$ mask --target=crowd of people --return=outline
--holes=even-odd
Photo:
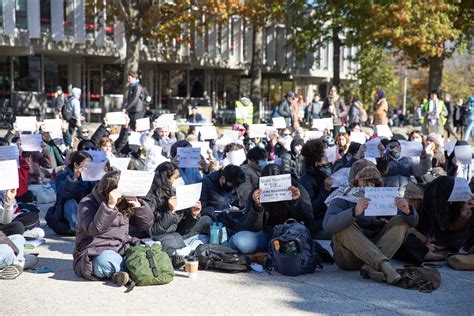
[[[209,243],[210,226],[215,222],[222,222],[226,225],[229,236],[227,245],[245,255],[267,252],[274,227],[292,219],[305,224],[314,239],[331,239],[335,263],[343,270],[360,270],[363,275],[392,284],[400,281],[400,275],[390,261],[394,259],[415,264],[431,261],[447,260],[451,267],[459,268],[460,255],[471,254],[470,269],[474,268],[472,257],[474,250],[474,200],[472,196],[452,201],[452,195],[469,185],[472,193],[472,155],[468,141],[459,139],[448,142],[442,135],[445,123],[453,124],[453,112],[444,114],[443,109],[451,107],[438,100],[438,93],[433,91],[423,110],[422,130],[414,129],[407,135],[389,135],[380,126],[388,126],[389,109],[383,91],[378,90],[373,108],[367,110],[355,96],[347,107],[335,86],[330,89],[328,97],[321,103],[317,93],[303,115],[311,124],[306,132],[300,125],[300,116],[294,113],[295,94],[291,91],[273,113],[273,118],[284,117],[287,128],[267,127],[264,135],[254,133],[253,125],[244,120],[216,137],[199,128],[200,115],[192,108],[189,126],[177,128],[175,122],[164,123],[157,114],[149,118],[150,127],[139,133],[139,142],[131,136],[137,133],[137,121],[144,116],[144,109],[139,107],[141,94],[135,75],[130,74],[130,93],[123,107],[125,122],[121,125],[110,125],[106,116],[94,133],[81,119],[76,106],[80,98],[80,89],[72,89],[74,101],[66,103],[72,107],[62,113],[63,124],[61,134],[53,133],[40,124],[34,134],[41,134],[43,150],[34,152],[22,150],[22,133],[14,126],[0,141],[0,146],[17,146],[19,150],[18,165],[19,187],[0,191],[0,278],[14,278],[38,262],[38,258],[24,253],[25,238],[42,238],[44,233],[39,226],[39,211],[35,205],[38,191],[30,189],[36,184],[49,183],[56,196],[55,203],[46,214],[47,225],[58,235],[75,236],[74,270],[77,275],[90,280],[111,279],[118,285],[125,285],[129,280],[124,261],[124,253],[127,247],[145,240],[159,241],[177,269],[183,268],[185,257],[192,254],[199,245]],[[122,196],[118,185],[122,170],[112,162],[119,157],[131,158],[125,169],[154,171],[154,177],[148,194],[138,197]],[[380,187],[397,188],[398,196],[392,200],[398,214],[389,216],[372,216],[365,213],[372,203],[365,192]],[[276,202],[261,202],[262,190],[259,184],[259,178],[291,174],[290,199]],[[202,182],[201,196],[192,207],[178,210],[177,187]],[[179,149],[193,147],[206,142],[198,167],[180,167]],[[107,160],[103,176],[98,181],[86,181],[84,175],[86,165],[95,161],[97,152],[103,152]],[[404,150],[407,143],[420,145],[419,156],[407,155]],[[321,119],[332,119],[332,128],[319,126]],[[373,129],[367,127],[369,117],[367,112],[371,113]],[[343,181],[338,180],[342,171],[347,171]],[[466,161],[465,147],[469,146],[469,157]],[[457,135],[450,127],[448,132]]]

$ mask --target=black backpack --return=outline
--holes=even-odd
[[[293,219],[289,219],[283,224],[275,226],[272,239],[269,245],[266,269],[270,270],[274,269],[281,274],[289,276],[297,276],[303,274],[313,273],[317,267],[322,268],[318,254],[310,233],[307,227]]]
[[[69,97],[64,104],[61,109],[61,113],[64,120],[68,121],[72,119],[74,109],[73,106],[72,101],[73,97]]]
[[[218,270],[225,272],[244,272],[249,270],[250,261],[248,256],[238,254],[237,250],[222,245],[214,244],[204,244],[197,247],[195,251],[195,255],[198,259],[200,268],[205,270],[209,269]]]

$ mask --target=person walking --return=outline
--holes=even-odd
[[[447,112],[447,118],[446,123],[444,127],[447,133],[447,138],[449,139],[451,135],[457,140],[460,140],[460,138],[454,130],[454,117],[453,119],[454,112],[454,108],[452,104],[451,103],[451,96],[448,92],[444,96],[444,102]]]
[[[122,107],[123,112],[127,113],[130,119],[130,126],[134,131],[136,127],[136,120],[144,117],[144,104],[145,98],[144,87],[140,83],[136,72],[131,71],[128,75],[128,92]]]
[[[379,89],[378,91],[377,89],[376,97],[374,105],[374,125],[388,125],[389,117],[388,119],[389,106],[387,101],[385,97],[385,94],[383,90]]]

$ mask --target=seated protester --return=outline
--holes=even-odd
[[[400,142],[395,139],[391,139],[386,146],[385,152],[381,158],[377,158],[377,167],[382,175],[385,187],[398,187],[402,196],[404,194],[406,185],[410,182],[410,176],[419,177],[423,176],[431,169],[431,156],[427,153],[424,148],[421,156],[418,162],[411,158],[407,157],[401,157],[401,149]]]
[[[457,177],[461,177],[467,179],[468,183],[471,182],[472,175],[471,164],[469,163],[463,163],[456,155],[456,146],[463,146],[470,144],[466,141],[459,140],[461,141],[456,141],[455,146],[451,154],[447,157],[446,166],[446,171],[448,176]]]
[[[302,185],[309,194],[311,202],[313,215],[315,222],[315,228],[316,232],[322,230],[323,219],[327,208],[324,202],[332,189],[331,168],[330,164],[326,161],[323,141],[314,139],[316,140],[311,140],[304,144],[301,154],[303,154],[305,166],[303,176],[299,179]]]
[[[153,145],[161,146],[163,150],[162,155],[168,158],[170,157],[170,151],[171,147],[177,140],[177,136],[175,133],[171,133],[169,127],[158,127],[157,115],[152,116],[152,127],[149,131],[145,131],[142,135],[140,141],[142,145],[147,152]]]
[[[424,143],[424,137],[420,130],[412,130],[408,135],[408,141],[418,142],[420,143]]]
[[[202,176],[199,168],[178,168],[180,176],[183,180],[186,185],[198,183],[202,182]],[[185,140],[181,140],[173,144],[171,148],[170,153],[174,163],[179,164],[179,157],[177,154],[177,148],[182,147],[180,148],[187,147],[193,147],[189,142]],[[205,160],[201,156],[201,169],[207,169],[207,164]]]
[[[360,149],[362,145],[358,143],[352,142],[349,146],[347,153],[346,153],[339,159],[334,162],[334,165],[332,169],[332,173],[334,173],[340,169],[345,168],[350,168],[354,162],[355,162],[360,158],[361,154]]]
[[[256,147],[258,147],[264,149],[265,149],[267,145],[267,140],[264,138],[257,137],[253,138],[249,138],[249,141],[246,147],[248,151]]]
[[[7,237],[0,229],[0,280],[4,279],[8,280],[17,278],[23,271],[25,258],[24,257],[24,246],[26,242],[24,237],[20,234],[14,234]]]
[[[91,140],[96,144],[97,139],[101,137],[99,137],[94,139],[90,138],[91,131],[87,125],[81,125],[81,126],[77,128],[76,135],[73,139],[72,148],[70,149],[74,152],[75,151],[81,150],[78,147],[81,142],[85,140]]]
[[[50,132],[42,132],[42,138],[44,146],[44,150],[48,153],[51,158],[53,167],[51,167],[55,170],[60,167],[64,166],[64,162],[65,156],[63,155],[63,151],[60,147],[62,139],[58,139],[57,143],[55,139],[53,139]]]
[[[239,166],[229,165],[224,168],[224,169],[216,171],[204,177],[202,183],[202,188],[200,200],[201,201],[202,209],[201,214],[209,216],[214,219],[216,211],[222,211],[227,210],[234,211],[238,211],[240,203],[239,203],[237,195],[233,193],[241,184],[245,182],[245,175]]]
[[[428,155],[432,157],[431,164],[431,170],[426,174],[420,178],[417,179],[419,183],[429,183],[436,178],[440,176],[446,175],[446,159],[444,151],[440,144],[440,142],[436,134],[432,133],[426,137],[426,151]]]
[[[304,140],[301,138],[293,138],[290,145],[290,151],[284,152],[281,156],[282,161],[281,164],[285,172],[285,173],[289,173],[298,178],[302,176],[304,167],[304,158],[301,153],[302,148],[304,144]]]
[[[150,238],[162,242],[163,250],[171,256],[177,255],[182,256],[190,255],[201,243],[208,243],[209,228],[212,222],[211,218],[204,216],[201,217],[201,201],[196,201],[195,207],[182,210],[177,210],[176,186],[184,184],[179,175],[178,167],[174,163],[168,162],[164,162],[157,167],[151,188],[145,199],[153,212],[155,220],[149,231]],[[179,263],[185,263],[182,259],[176,257],[173,261],[175,267],[179,268]]]
[[[350,144],[349,134],[344,132],[345,133],[341,133],[341,131],[336,137],[337,153],[339,157],[343,157],[348,151]]]
[[[224,168],[225,167],[230,164],[230,163],[227,157],[227,154],[230,152],[239,151],[237,150],[244,149],[245,152],[245,147],[241,144],[236,143],[232,142],[233,143],[226,144],[223,149],[222,160],[220,164],[220,169]]]
[[[16,234],[31,238],[40,238],[44,237],[44,232],[41,228],[35,227],[40,224],[39,214],[36,212],[26,210],[22,212],[15,214],[15,210],[19,207],[18,206],[15,200],[17,189],[10,189],[8,190],[0,190],[0,229],[4,234],[8,236]]]
[[[19,166],[18,170],[19,178],[19,186],[16,192],[16,200],[19,202],[29,203],[34,201],[34,197],[31,191],[28,190],[28,179],[29,175],[30,167],[26,160],[22,156],[20,152],[19,159]],[[0,146],[10,146],[10,142],[6,138],[0,137]]]
[[[91,162],[92,158],[89,153],[83,151],[73,152],[69,165],[61,172],[57,175],[56,182],[56,193],[57,197],[55,205],[49,209],[46,215],[46,220],[49,227],[59,235],[75,235],[77,223],[77,210],[80,200],[85,196],[91,192],[96,182],[94,181],[83,181],[81,177],[85,162]]]
[[[145,201],[134,198],[122,197],[117,190],[120,172],[112,171],[105,175],[91,193],[84,197],[79,204],[77,215],[77,230],[75,246],[73,254],[74,262],[74,270],[77,275],[88,280],[96,280],[110,278],[117,286],[122,286],[129,282],[129,277],[125,269],[124,252],[128,246],[140,244],[140,239],[129,236],[129,224],[140,230],[148,230],[153,222],[153,213]]]
[[[41,152],[27,152],[22,150],[22,144],[20,138],[14,138],[12,143],[16,143],[19,149],[21,155],[27,162],[30,168],[29,172],[28,183],[31,184],[41,184],[43,181],[43,177],[42,173],[41,168],[50,169],[54,167],[52,159],[45,147],[44,143],[41,144],[42,150]]]
[[[247,158],[246,162],[241,166],[241,170],[242,170],[245,176],[245,181],[241,185],[237,187],[236,192],[240,203],[240,207],[245,208],[248,201],[248,198],[253,191],[258,188],[259,184],[259,179],[261,172],[261,170],[267,166],[267,154],[265,150],[259,147],[254,147],[253,149],[249,150],[246,156]]]
[[[258,188],[253,191],[249,197],[241,226],[241,230],[233,235],[229,241],[229,246],[240,251],[242,254],[252,254],[261,251],[266,251],[273,234],[273,230],[276,225],[282,224],[289,219],[294,219],[305,224],[310,230],[314,225],[314,221],[309,203],[303,201],[301,188],[293,178],[292,184],[288,189],[292,194],[292,201],[286,201],[261,203],[260,198],[262,190]],[[271,176],[284,174],[282,167],[274,164],[270,164],[262,170],[261,176]]]
[[[387,222],[375,217],[364,216],[364,212],[370,201],[364,197],[364,187],[383,187],[382,177],[376,167],[369,166],[359,171],[352,182],[353,187],[338,189],[331,194],[326,201],[328,208],[323,224],[324,230],[332,233],[332,245],[334,252],[334,260],[341,269],[350,270],[357,270],[362,268],[362,273],[377,280],[385,280],[388,284],[393,284],[399,281],[401,277],[390,264],[390,259],[400,247],[408,233],[409,227],[414,227],[418,222],[418,214],[408,203],[404,198],[396,198],[395,203],[398,209],[398,215],[393,217]]]

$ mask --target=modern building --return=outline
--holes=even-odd
[[[126,47],[123,24],[105,11],[99,12],[85,0],[2,0],[0,7],[0,103],[5,111],[8,105],[18,112],[43,113],[51,112],[50,105],[58,84],[67,92],[72,87],[80,87],[83,92],[83,102],[88,118],[121,106],[123,86],[122,79]],[[184,111],[185,105],[190,103],[213,106],[221,117],[233,112],[234,101],[241,95],[250,95],[250,79],[249,72],[252,48],[252,27],[238,17],[232,17],[226,25],[218,26],[208,22],[203,33],[190,34],[191,41],[183,45],[178,37],[173,43],[172,51],[173,59],[164,59],[157,51],[157,46],[147,42],[142,43],[140,62],[141,80],[153,98],[152,107],[159,112]],[[267,113],[288,91],[293,90],[310,99],[316,90],[325,96],[332,74],[332,59],[333,49],[331,43],[314,53],[309,53],[301,60],[296,60],[291,51],[285,46],[287,31],[283,24],[265,28],[264,38],[265,42],[262,93],[264,100],[262,107]],[[351,71],[357,67],[352,58],[358,52],[353,48],[342,48],[341,53],[341,80],[349,80]]]

